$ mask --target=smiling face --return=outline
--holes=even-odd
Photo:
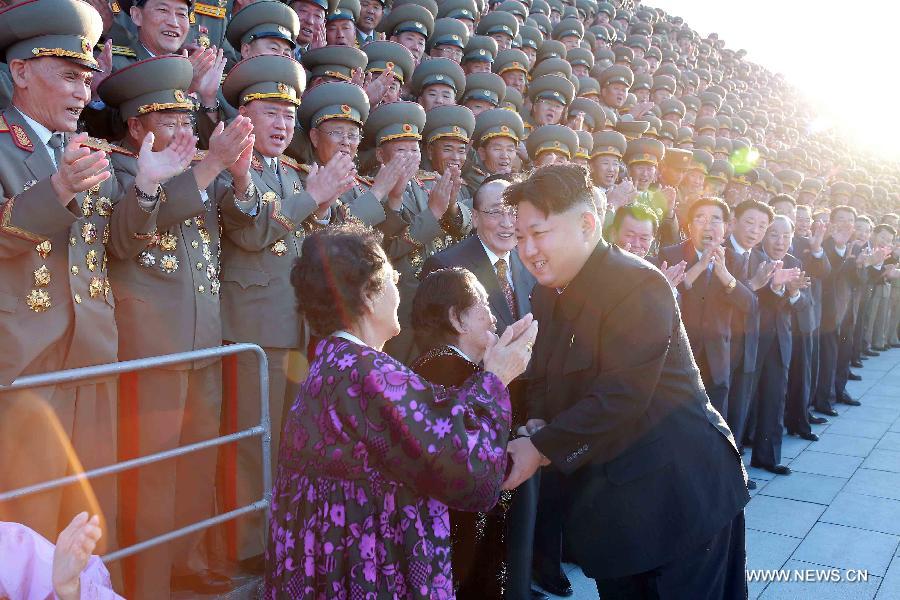
[[[536,125],[559,124],[562,118],[565,106],[558,102],[546,99],[538,99],[532,106],[531,113]]]
[[[297,38],[297,43],[302,46],[305,46],[311,42],[316,32],[320,30],[324,23],[325,17],[325,10],[316,4],[303,0],[297,0],[291,3],[291,7],[297,15],[300,23],[300,29]]]
[[[14,60],[10,62],[10,70],[15,86],[13,99],[16,106],[30,117],[54,132],[73,132],[77,130],[79,117],[85,105],[90,101],[91,95],[90,89],[93,72],[87,68],[67,60],[54,57],[44,57],[25,60]]]
[[[511,173],[513,169],[513,159],[516,153],[516,144],[511,138],[503,137],[494,137],[485,142],[478,148],[477,153],[486,168],[491,174],[506,173]]]
[[[526,267],[541,285],[561,290],[572,281],[586,262],[597,242],[598,215],[584,203],[577,203],[566,211],[556,214],[544,214],[529,202],[521,202],[518,206],[516,228],[516,236],[519,255]]]
[[[496,333],[496,319],[492,313],[489,302],[487,293],[482,284],[475,279],[472,283],[472,292],[475,297],[475,303],[459,313],[452,309],[459,335],[456,346],[467,350],[467,357],[474,362],[481,362],[487,349],[488,332]]]
[[[448,167],[454,166],[461,169],[465,162],[468,148],[467,144],[460,140],[452,138],[440,138],[428,144],[428,154],[433,170],[439,173],[443,173]]]
[[[639,219],[627,214],[623,219],[619,229],[613,232],[613,242],[618,246],[624,249],[628,245],[632,253],[642,258],[648,254],[654,240],[653,222]]]
[[[392,36],[391,40],[399,43],[407,48],[412,53],[417,65],[421,60],[422,56],[424,55],[426,40],[424,36],[415,32],[401,32],[400,34]]]
[[[601,98],[604,103],[613,108],[619,109],[624,105],[629,89],[629,87],[622,83],[608,83],[601,88]]]
[[[190,27],[189,16],[189,8],[187,2],[180,0],[148,0],[142,7],[132,7],[130,11],[131,17],[138,29],[139,42],[153,54],[157,56],[177,53],[184,44]]]
[[[334,155],[339,152],[355,158],[361,138],[360,127],[355,123],[341,119],[330,119],[321,123],[310,131],[310,140],[314,148],[316,157],[318,163],[324,165],[328,163]]]
[[[775,260],[782,260],[789,250],[792,240],[794,231],[791,222],[785,218],[776,218],[768,228],[764,237],[763,248],[768,256]]]
[[[268,37],[256,39],[248,43],[242,44],[241,49],[241,57],[244,59],[262,55],[279,55],[289,57],[293,57],[293,47],[285,40],[280,38]]]
[[[158,152],[166,148],[178,133],[184,133],[192,136],[194,132],[194,121],[191,113],[180,111],[169,110],[152,112],[128,119],[129,136],[135,145],[139,146],[148,132],[153,132],[154,138],[153,151]]]
[[[619,166],[619,159],[611,155],[600,155],[590,159],[590,165],[593,182],[597,185],[603,188],[610,188],[615,182],[618,174]]]
[[[442,84],[432,84],[423,89],[417,100],[422,105],[426,112],[437,106],[448,105],[452,105],[456,103],[456,95],[452,87]]]
[[[519,70],[510,70],[503,73],[501,76],[508,87],[515,89],[524,95],[527,83],[527,78],[525,73]]]
[[[282,155],[289,145],[294,133],[296,114],[296,109],[294,105],[288,103],[263,100],[254,100],[238,109],[241,114],[250,118],[253,125],[255,140],[254,148],[265,157],[274,158]]]
[[[475,209],[472,214],[473,224],[478,236],[485,246],[498,256],[502,256],[514,249],[516,244],[515,228],[516,220],[516,214],[514,210],[504,205],[502,199],[502,193],[509,186],[508,182],[497,180],[482,186],[476,194],[474,201]]]
[[[628,170],[638,191],[644,191],[648,190],[650,185],[656,181],[656,166],[652,164],[644,162],[637,162],[629,165]]]
[[[395,156],[405,156],[409,155],[420,156],[420,147],[418,141],[410,139],[401,139],[384,142],[376,149],[376,160],[382,165],[389,163]]]

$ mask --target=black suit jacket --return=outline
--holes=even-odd
[[[601,241],[583,268],[562,294],[537,285],[532,298],[532,310],[541,326],[528,372],[528,401],[534,417],[543,417],[549,424],[532,437],[535,446],[568,478],[566,486],[567,532],[578,564],[593,578],[618,577],[650,570],[703,543],[738,514],[748,500],[743,467],[730,431],[705,394],[674,295],[664,275],[646,261]]]
[[[814,257],[810,249],[810,241],[806,238],[794,236],[790,253],[800,261],[801,267],[811,279],[811,284],[807,291],[810,301],[807,307],[796,314],[799,330],[794,332],[795,335],[799,333],[808,334],[814,332],[821,321],[821,308],[822,282],[831,274],[831,264],[824,250],[820,257]]]
[[[733,311],[731,325],[732,335],[730,345],[732,370],[740,366],[743,373],[751,373],[755,370],[755,366],[759,339],[759,304],[756,294],[752,294],[750,309],[745,312]],[[755,248],[750,251],[749,263],[745,270],[743,257],[735,251],[726,254],[729,271],[753,293],[748,283],[761,264],[766,260],[765,255],[761,250]],[[731,244],[730,240],[725,244]]]
[[[487,291],[492,311],[497,320],[497,332],[500,336],[506,328],[517,320],[513,318],[500,286],[494,269],[477,234],[473,234],[456,244],[431,256],[424,262],[421,272],[421,279],[434,271],[444,268],[462,267],[472,272]],[[531,311],[530,297],[536,281],[521,261],[517,252],[512,251],[509,258],[514,290],[520,317]]]
[[[802,290],[798,300],[791,305],[786,291],[784,295],[776,295],[768,284],[756,292],[760,300],[760,341],[756,367],[761,368],[766,355],[773,350],[776,343],[780,350],[782,363],[786,374],[789,367],[792,350],[792,313],[799,315],[807,310],[811,303],[808,290]],[[800,261],[788,253],[783,259],[784,269],[801,268]]]
[[[852,282],[857,278],[855,259],[848,246],[843,258],[836,252],[833,240],[829,238],[823,242],[823,248],[831,266],[831,273],[823,280],[822,293],[822,313],[821,326],[824,331],[836,331],[844,319],[850,307],[852,296]]]
[[[704,352],[715,384],[727,384],[731,375],[731,336],[733,312],[737,311],[745,315],[753,309],[753,294],[739,279],[734,290],[728,293],[726,288],[714,274],[708,278],[702,273],[688,289],[683,282],[678,286],[681,309],[693,352],[696,357]],[[698,262],[698,256],[690,240],[686,240],[680,244],[662,249],[659,256],[660,261],[665,260],[670,266],[685,259],[688,269]],[[734,263],[733,250],[726,248],[726,259]]]

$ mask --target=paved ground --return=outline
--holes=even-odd
[[[748,473],[759,485],[746,509],[748,569],[841,569],[839,582],[754,582],[750,584],[750,598],[800,600],[855,599],[900,600],[900,349],[895,349],[864,362],[866,367],[857,371],[864,377],[861,382],[849,382],[848,391],[863,403],[860,407],[839,406],[840,417],[831,418],[828,424],[812,427],[821,439],[817,442],[807,442],[795,437],[785,437],[783,450],[784,460],[795,472],[788,476],[778,476],[748,467]],[[573,565],[567,565],[568,574],[575,590],[574,600],[597,599],[596,587]],[[846,580],[852,576],[847,570],[868,570],[868,582]]]

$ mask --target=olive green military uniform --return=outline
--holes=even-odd
[[[502,108],[488,110],[481,113],[476,117],[476,123],[473,135],[473,149],[476,149],[494,137],[505,137],[511,139],[517,144],[524,138],[525,127],[522,118],[515,112]],[[484,180],[491,174],[486,167],[478,157],[474,150],[463,169],[463,179],[473,197]]]
[[[0,113],[0,340],[0,384],[6,385],[21,376],[114,362],[117,358],[117,332],[113,314],[115,303],[107,275],[107,255],[124,260],[136,256],[145,243],[139,237],[155,230],[159,200],[138,201],[133,188],[123,188],[113,176],[62,206],[50,183],[58,162],[49,144],[66,141],[11,107]],[[51,385],[36,389],[0,393],[0,454],[6,458],[0,477],[0,489],[10,490],[116,462],[116,383],[110,378],[69,385]],[[68,0],[41,0],[8,8],[0,16],[0,48],[9,60],[58,55],[95,70],[99,68],[91,53],[103,27],[100,16],[89,4]],[[52,540],[74,515],[83,510],[101,514],[104,538],[97,550],[104,553],[117,544],[117,506],[115,478],[93,479],[88,485],[99,506],[80,487],[59,489],[0,505],[0,519],[25,524]],[[82,145],[111,153],[126,152],[93,138]]]

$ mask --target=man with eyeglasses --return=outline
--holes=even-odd
[[[730,346],[731,324],[734,311],[745,314],[753,307],[753,293],[729,271],[728,264],[732,250],[722,246],[730,213],[726,204],[718,198],[701,198],[693,203],[688,210],[687,219],[689,238],[682,243],[662,249],[658,258],[672,266],[683,260],[687,263],[683,281],[678,287],[680,305],[693,352],[706,390],[712,404],[721,414],[727,414],[727,400],[731,373],[730,364],[731,350]]]

